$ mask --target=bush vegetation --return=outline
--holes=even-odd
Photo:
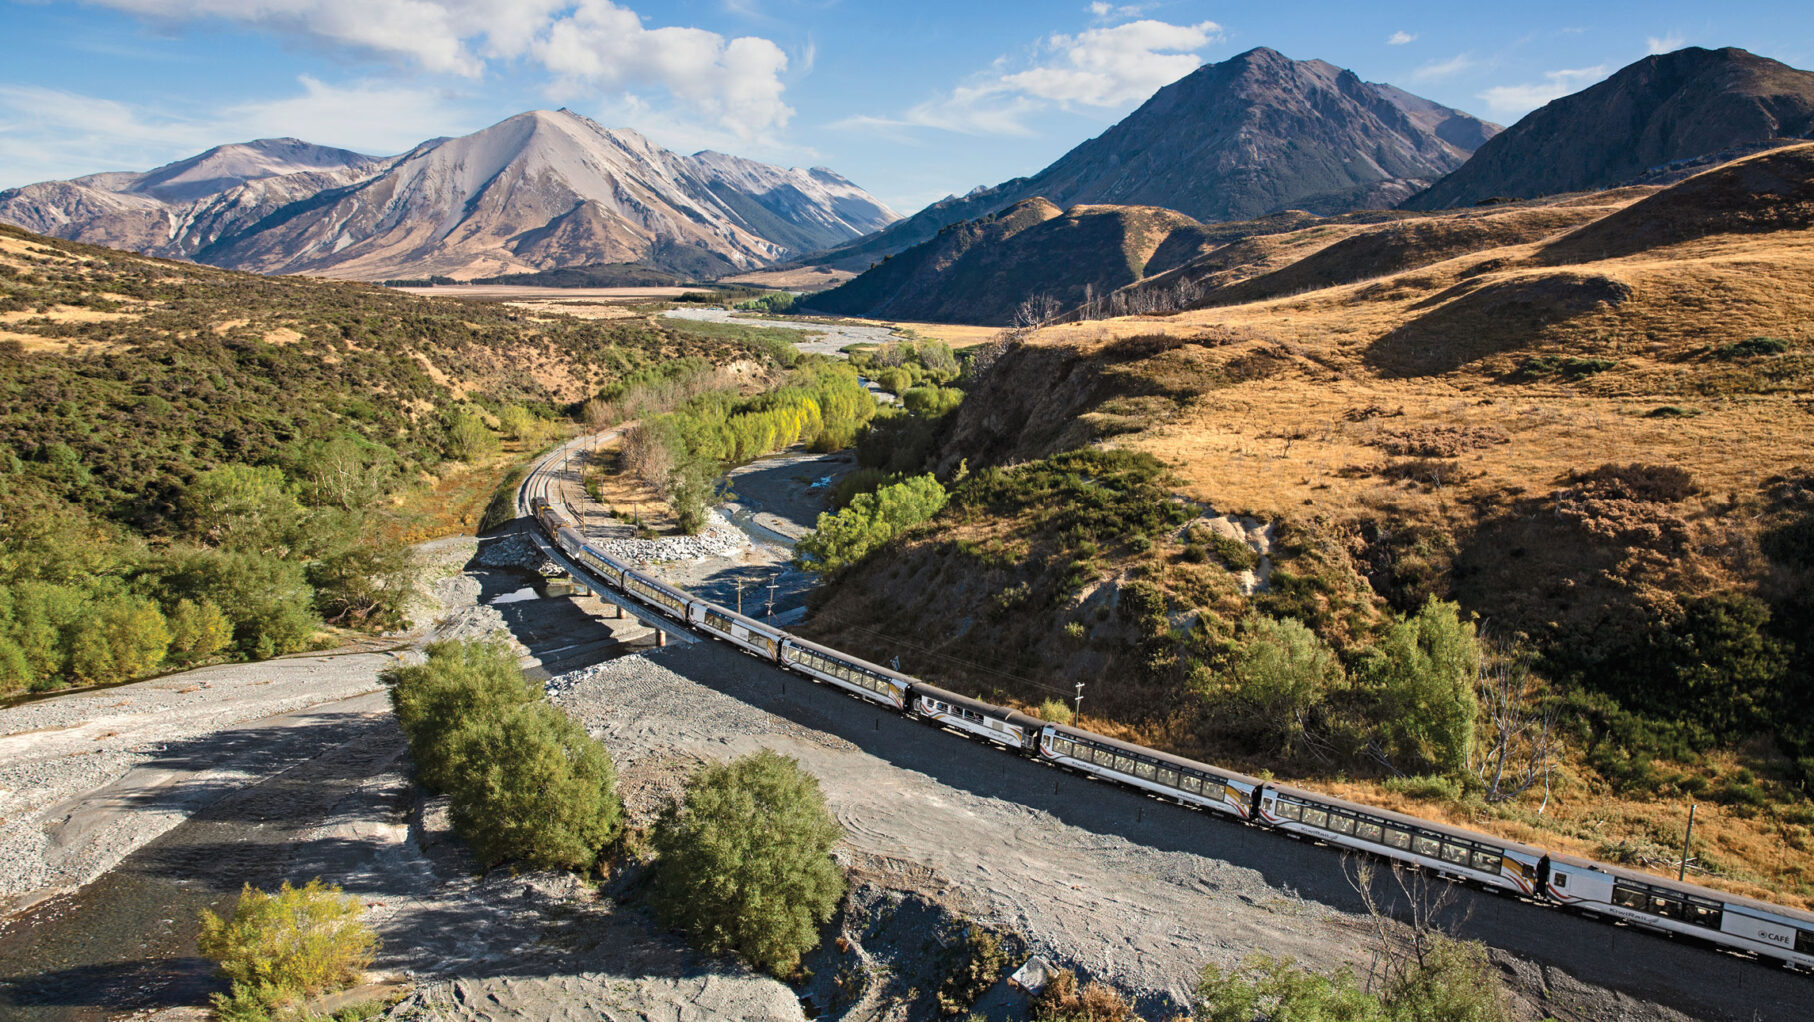
[[[536,447],[574,410],[524,367],[530,362],[559,366],[576,378],[614,380],[651,367],[784,358],[785,339],[653,321],[595,321],[558,317],[528,322],[503,305],[426,300],[360,284],[239,274],[47,239],[0,227],[48,254],[0,257],[0,312],[41,312],[7,329],[43,339],[49,350],[0,343],[0,693],[123,680],[225,657],[261,657],[299,650],[326,624],[379,630],[404,621],[415,567],[396,539],[408,526],[388,517],[389,496],[433,478],[450,459],[488,458],[502,438]],[[93,319],[60,318],[52,311],[66,306],[110,313]]]
[[[704,527],[715,481],[724,469],[802,442],[821,451],[838,450],[853,443],[859,430],[875,413],[875,402],[848,368],[813,360],[798,367],[782,386],[752,397],[740,397],[728,390],[704,390],[674,410],[645,418],[625,434],[622,459],[624,469],[662,494],[674,509],[683,529],[691,534]]]
[[[453,822],[485,866],[511,861],[534,868],[587,869],[595,864],[599,851],[616,839],[621,820],[614,767],[604,748],[579,725],[543,699],[523,677],[511,652],[499,642],[445,641],[429,645],[424,663],[395,667],[383,676],[391,688],[391,701],[424,787],[449,795]]]
[[[197,949],[215,962],[231,985],[229,993],[212,995],[217,1015],[228,1022],[265,1022],[270,1019],[298,1016],[305,999],[359,984],[379,945],[377,936],[361,919],[359,902],[317,878],[298,889],[285,880],[278,892],[270,895],[245,885],[229,920],[203,910]]]
[[[1197,986],[1192,1015],[1199,1022],[1270,1022],[1289,1019],[1293,1022],[1510,1022],[1511,1015],[1482,944],[1433,935],[1426,951],[1376,993],[1363,988],[1348,971],[1324,977],[1304,970],[1288,960],[1259,956],[1232,971],[1206,965]]]
[[[656,910],[669,924],[687,932],[705,951],[733,951],[753,967],[782,977],[794,971],[802,955],[819,943],[819,926],[830,919],[845,890],[844,874],[829,854],[843,833],[828,810],[816,779],[787,757],[765,750],[730,762],[707,767],[690,779],[683,798],[665,811],[652,832],[651,843],[657,853],[652,890]]]
[[[929,474],[882,486],[873,492],[857,494],[843,510],[820,514],[814,530],[801,537],[795,545],[795,563],[808,570],[823,573],[835,571],[855,563],[900,533],[930,519],[944,507],[948,498],[947,491]]]

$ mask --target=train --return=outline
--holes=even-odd
[[[1804,971],[1814,971],[1814,917],[1811,913],[1556,852],[1341,799],[1144,747],[958,694],[903,673],[799,637],[661,582],[591,546],[570,517],[542,496],[531,500],[531,513],[552,544],[617,593],[690,630],[727,643],[782,668],[911,718],[1037,761],[1093,777],[1236,822],[1383,858],[1463,883],[1596,918],[1688,938]]]

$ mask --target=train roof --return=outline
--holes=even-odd
[[[926,695],[982,713],[1000,718],[1022,726],[1042,727],[1046,722],[1032,715],[965,696],[916,680],[914,684],[915,693]]]
[[[781,637],[788,643],[861,668],[865,670],[897,681],[904,685],[922,686],[924,683],[913,677],[835,649],[803,639],[790,633],[782,632]]]
[[[1272,783],[1273,790],[1293,797],[1365,814],[1404,826],[1520,852],[1538,858],[1546,854],[1544,850],[1533,846],[1361,803],[1353,802],[1284,784]]]
[[[1230,778],[1257,787],[1264,783],[1259,779],[1225,768],[1158,751],[1144,746],[1115,739],[1064,724],[1048,723],[1049,727],[1056,733],[1098,744],[1180,767],[1192,769],[1203,773]]]
[[[1550,853],[1551,861],[1581,868],[1590,868],[1599,872],[1645,885],[1743,908],[1764,912],[1788,919],[1804,927],[1814,927],[1814,913],[1705,887],[1673,879],[1570,855]]]

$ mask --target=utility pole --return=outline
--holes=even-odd
[[[1684,840],[1684,848],[1678,872],[1678,881],[1685,879],[1685,871],[1689,856],[1689,851],[1692,833],[1696,804],[1691,803]]]
[[[779,585],[778,581],[771,580],[767,587],[769,591],[767,610],[767,620],[772,624],[775,592]]]
[[[736,599],[736,611],[740,616],[742,612],[742,593],[747,580],[741,576],[735,577]]]
[[[1076,689],[1074,719],[1073,724],[1076,726],[1081,727],[1082,720],[1081,715],[1081,702],[1084,683],[1080,681],[1075,684]]]

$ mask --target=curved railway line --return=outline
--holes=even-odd
[[[1814,971],[1814,913],[1671,880],[1336,798],[1128,743],[977,700],[791,634],[670,586],[593,547],[565,511],[551,470],[567,451],[565,446],[539,460],[519,489],[519,512],[534,518],[550,558],[663,635],[712,638],[846,694],[1026,758],[1100,779],[1244,825],[1271,830],[1400,863],[1458,882],[1559,910],[1693,940],[1719,949],[1805,971]]]

